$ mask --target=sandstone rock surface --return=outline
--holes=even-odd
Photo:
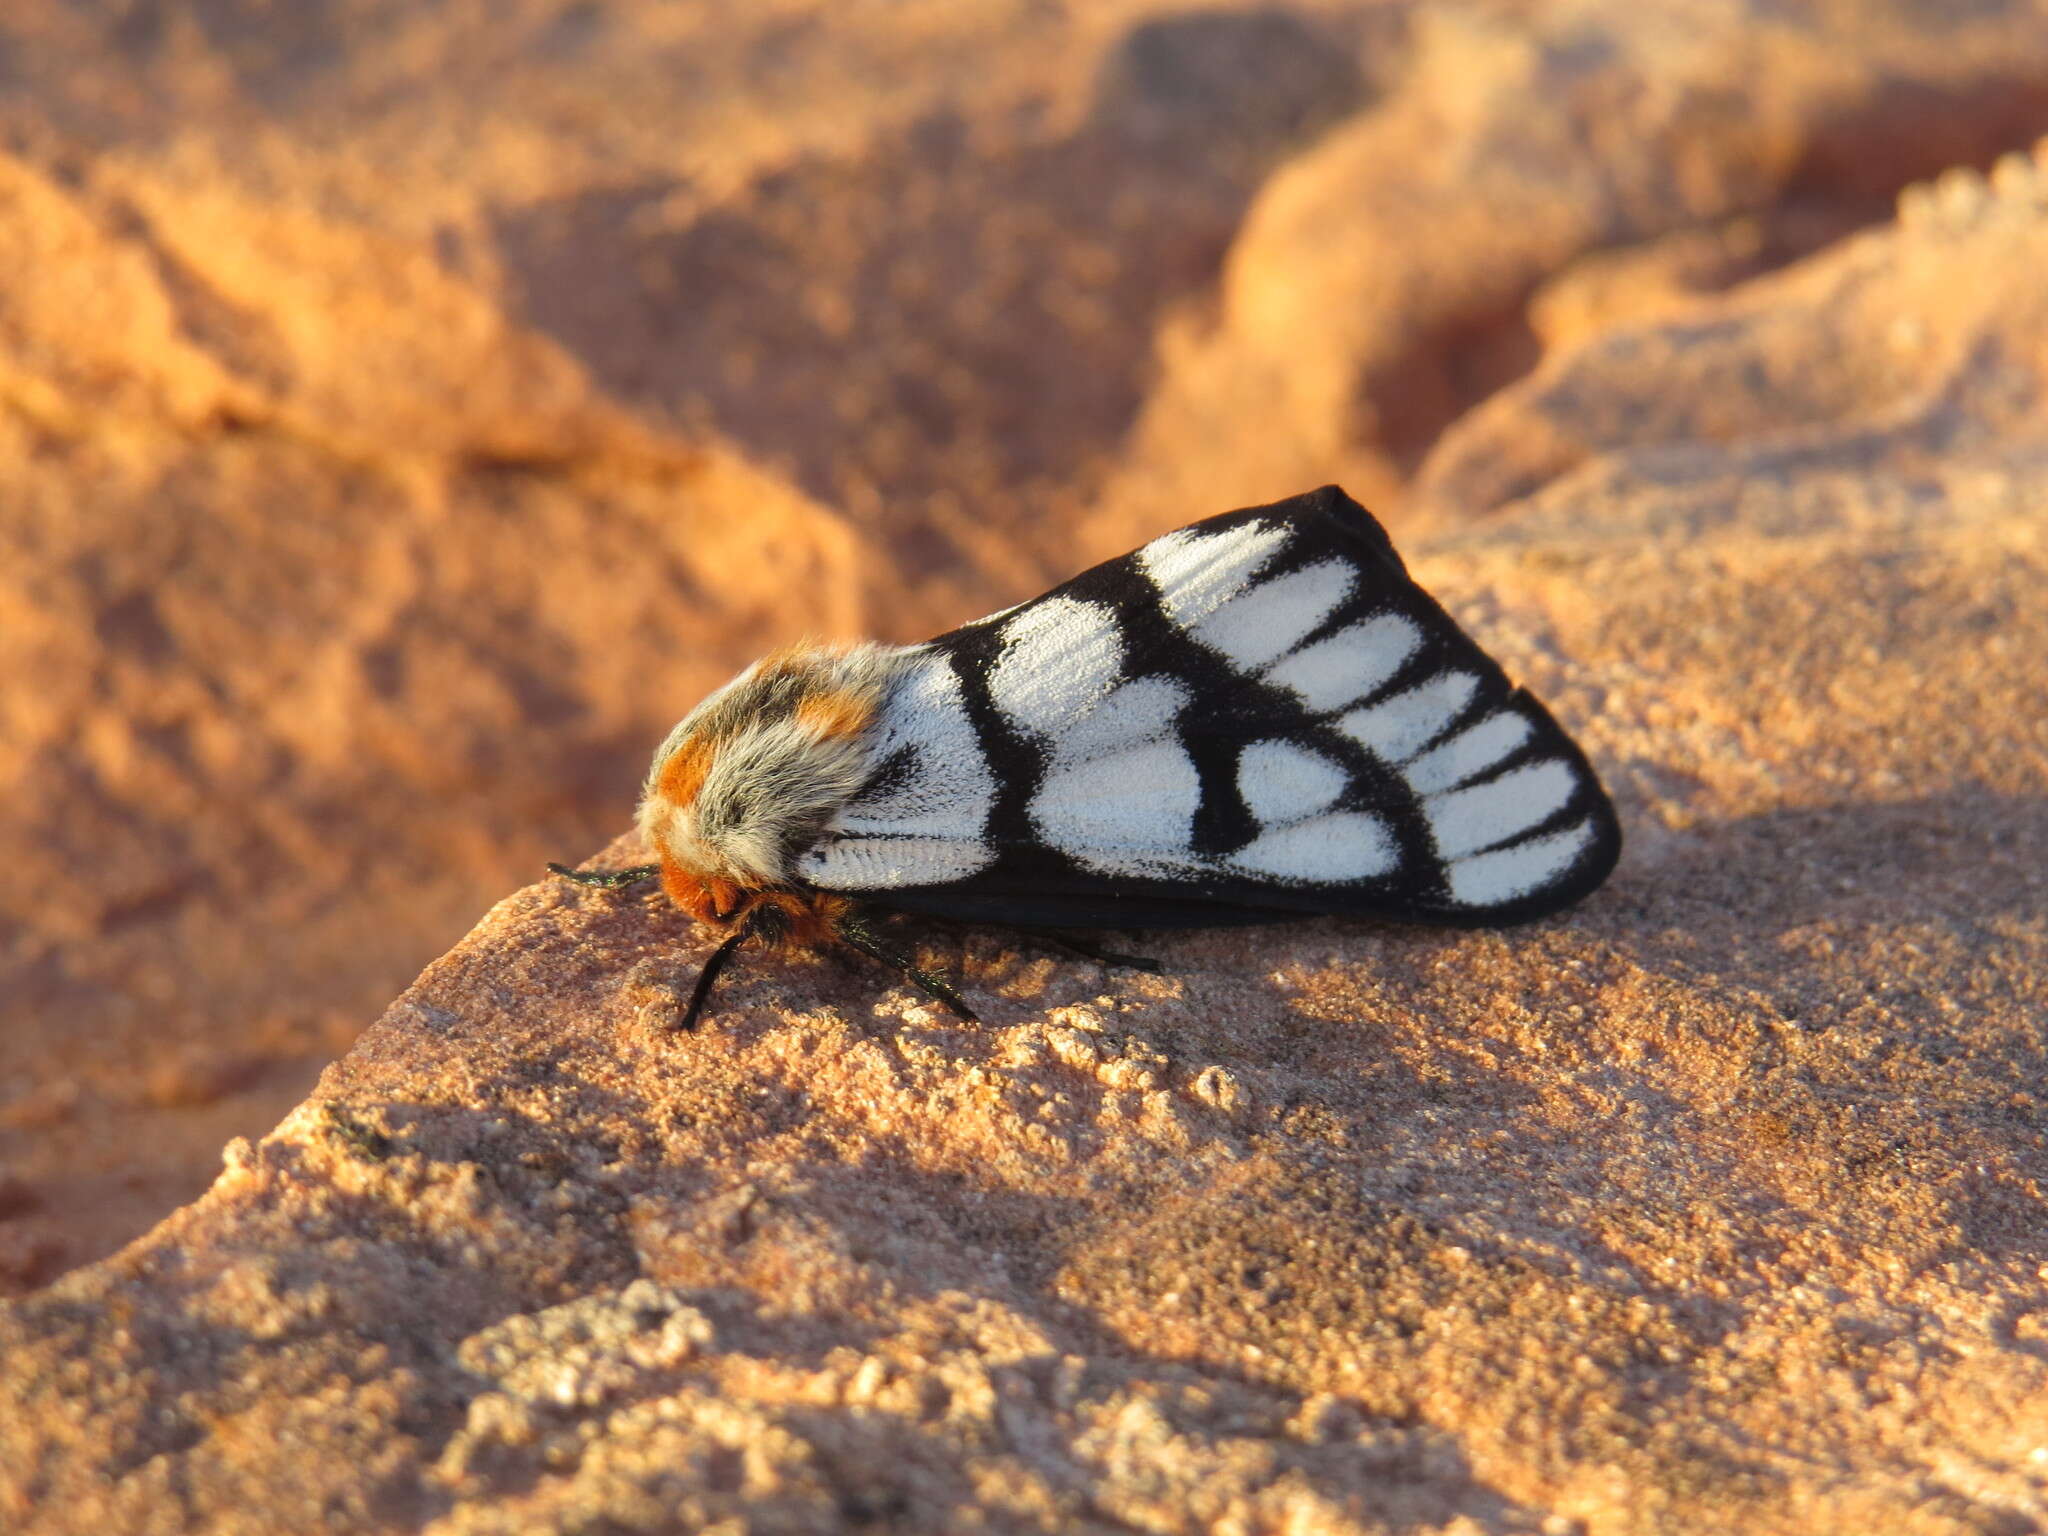
[[[1633,836],[1610,887],[1569,916],[1505,934],[1444,934],[1330,924],[1156,941],[1165,975],[1114,978],[986,931],[929,940],[987,1007],[975,1029],[833,959],[744,965],[700,1035],[670,1033],[675,988],[704,947],[662,902],[539,884],[510,897],[418,980],[273,1133],[236,1144],[209,1194],[124,1252],[0,1313],[0,1500],[20,1529],[838,1530],[2028,1531],[2048,1510],[2048,1235],[2041,1020],[2048,951],[2041,675],[2048,463],[2040,423],[2048,224],[2038,171],[2009,166],[2002,181],[1688,314],[1608,335],[1556,359],[1440,450],[1439,484],[1574,422],[1576,447],[1485,531],[1435,545],[1418,572],[1580,731],[1613,782]],[[1620,408],[1694,388],[1684,370],[1762,371],[1777,357],[1860,358],[1864,348],[1951,360],[1938,401],[1905,411],[1883,389],[1836,399],[1822,427],[1781,406],[1714,436]],[[1676,326],[1714,337],[1707,361],[1670,340]],[[1825,370],[1786,389],[1850,387]]]
[[[224,1138],[270,1127],[394,991],[500,893],[618,826],[649,742],[706,687],[775,641],[803,631],[912,639],[1005,603],[1190,516],[1339,479],[1399,525],[1462,502],[1404,492],[1436,434],[1554,348],[1774,267],[1876,219],[1908,179],[1993,156],[2041,131],[2047,40],[2035,5],[1453,6],[1360,0],[1192,9],[1168,3],[642,3],[168,5],[19,0],[0,27],[0,675],[35,679],[0,701],[0,1097],[0,1295],[109,1252],[204,1186]]]
[[[230,9],[31,4],[0,18],[1,60],[34,88],[0,97],[0,650],[26,686],[0,691],[1,987],[0,1384],[0,1527],[68,1531],[1275,1531],[2019,1535],[2048,1521],[2048,309],[2048,155],[2012,153],[2047,44],[2027,7],[1774,9],[1746,42],[1583,7],[1178,12],[1134,3],[1055,23],[1034,7],[760,8],[755,31],[656,6],[304,7],[265,32]],[[1164,976],[1102,972],[993,931],[918,930],[987,1016],[971,1029],[838,957],[742,963],[701,1034],[667,1029],[703,942],[661,902],[537,883],[503,899],[352,1043],[357,1025],[494,895],[621,822],[645,744],[700,688],[793,629],[912,637],[1224,501],[1380,475],[1416,573],[1587,742],[1630,832],[1616,877],[1577,912],[1504,934],[1325,924],[1146,941]],[[1384,379],[1421,367],[1413,424],[1388,435]],[[1243,57],[1293,82],[1282,102],[1233,87]],[[1313,366],[1279,381],[1286,335]],[[1601,122],[1666,126],[1586,143]]]

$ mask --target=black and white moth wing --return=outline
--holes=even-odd
[[[1451,924],[1508,923],[1552,912],[1592,891],[1613,867],[1621,841],[1612,806],[1578,746],[1409,577],[1378,522],[1334,486],[1287,501],[1208,518],[1087,571],[1038,598],[915,647],[883,710],[878,772],[797,864],[805,879],[892,907],[975,919],[1061,926],[1201,926],[1311,913],[1347,913]]]

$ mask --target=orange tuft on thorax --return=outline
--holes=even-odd
[[[825,740],[851,738],[866,729],[873,717],[872,701],[848,692],[818,692],[806,696],[796,707],[795,722]]]
[[[716,754],[715,744],[701,740],[686,740],[674,750],[663,764],[657,784],[658,793],[673,806],[682,807],[694,800],[710,771]]]

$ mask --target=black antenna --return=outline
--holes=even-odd
[[[652,878],[661,872],[658,864],[638,866],[614,871],[585,871],[572,868],[558,862],[549,862],[546,867],[552,873],[582,885],[604,889],[622,888]]]

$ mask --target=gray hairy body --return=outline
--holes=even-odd
[[[762,659],[702,702],[674,728],[653,757],[639,812],[640,827],[656,850],[700,876],[754,889],[791,884],[794,857],[821,835],[832,816],[871,776],[872,727],[890,683],[911,653],[905,648],[865,644],[842,648],[794,647]]]

